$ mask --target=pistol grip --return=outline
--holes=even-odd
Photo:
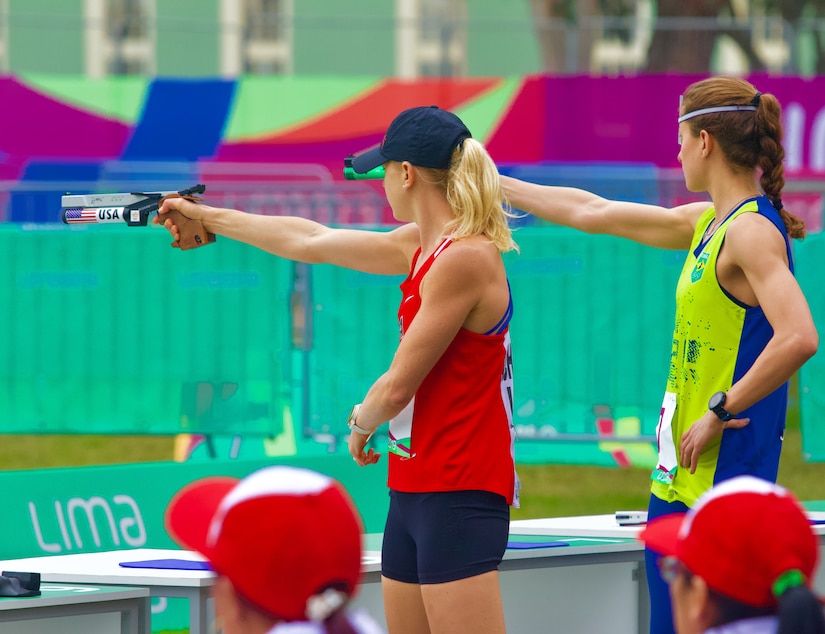
[[[201,221],[199,220],[188,218],[175,209],[170,209],[164,216],[170,219],[178,228],[180,236],[178,244],[182,250],[192,249],[201,247],[216,241],[216,234],[206,231]]]

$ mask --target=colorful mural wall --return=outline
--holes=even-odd
[[[589,161],[646,163],[661,167],[677,167],[676,119],[678,96],[695,77],[673,76],[610,78],[528,76],[508,78],[404,81],[380,78],[252,77],[238,80],[115,78],[104,80],[44,76],[0,77],[0,179],[8,181],[41,179],[62,180],[97,175],[105,161],[238,161],[312,163],[328,166],[338,178],[342,157],[378,144],[389,122],[403,108],[432,103],[457,112],[499,163],[574,162]],[[751,79],[762,92],[774,92],[784,105],[789,172],[825,174],[825,77],[809,79],[764,76]]]

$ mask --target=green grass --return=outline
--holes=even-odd
[[[617,510],[646,510],[649,494],[649,470],[633,468],[621,469],[578,466],[546,465],[521,465],[518,470],[523,486],[521,509],[512,511],[513,520],[537,517],[566,516],[613,513]],[[785,444],[780,464],[778,482],[792,491],[802,500],[825,500],[825,463],[811,463],[803,461],[801,446],[801,434],[798,429],[790,429],[786,431]]]
[[[0,470],[11,470],[145,462],[167,461],[174,459],[174,437],[160,436],[58,435],[2,435],[0,439]]]
[[[649,474],[647,469],[628,468],[624,469],[583,466],[549,465],[520,465],[518,469],[523,486],[521,509],[512,511],[513,519],[612,513],[616,510],[645,509],[647,505]],[[150,436],[10,436],[0,436],[0,469],[6,470],[173,460],[174,438]],[[807,463],[802,460],[801,435],[798,429],[788,428],[778,481],[804,500],[825,500],[825,463]]]
[[[525,519],[539,517],[570,516],[612,513],[617,510],[646,510],[649,493],[649,470],[636,468],[623,469],[599,467],[555,465],[519,465],[518,470],[522,485],[521,508],[511,512],[512,519]]]

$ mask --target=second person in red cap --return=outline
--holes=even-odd
[[[653,519],[639,536],[648,548],[663,556],[658,560],[662,578],[668,583],[673,604],[673,620],[677,634],[825,634],[825,618],[822,604],[811,589],[819,555],[819,544],[804,510],[793,495],[781,486],[750,476],[739,476],[717,485],[704,494],[687,513],[673,514]]]

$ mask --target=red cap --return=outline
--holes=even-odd
[[[705,580],[709,587],[725,596],[754,607],[775,606],[787,574],[797,570],[804,578],[804,583],[810,586],[819,554],[819,544],[804,510],[794,496],[781,486],[750,476],[739,476],[718,484],[699,498],[694,507],[687,512],[659,517],[651,521],[638,537],[649,549],[662,555],[676,557],[694,574]],[[776,592],[774,586],[780,582]]]
[[[250,601],[272,615],[286,621],[309,620],[308,601],[332,585],[350,597],[354,594],[360,577],[362,523],[353,502],[341,485],[331,478],[311,470],[285,466],[273,466],[256,471],[242,480],[226,477],[209,477],[194,482],[179,490],[166,510],[166,527],[176,542],[203,554],[216,572],[228,578],[239,592]]]

